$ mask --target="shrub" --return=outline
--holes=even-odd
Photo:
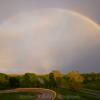
[[[77,71],[73,71],[69,73],[68,72],[68,76],[69,88],[72,90],[78,91],[82,86],[82,84],[84,80],[83,76],[78,72]]]

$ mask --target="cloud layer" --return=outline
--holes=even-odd
[[[40,10],[35,10],[31,12],[19,13],[19,14],[15,16],[11,16],[11,17],[3,21],[0,27],[0,70],[1,72],[14,73],[18,72],[21,73],[31,71],[29,72],[43,73],[48,72],[52,70],[57,69],[61,70],[65,72],[71,70],[79,70],[83,72],[90,71],[100,71],[100,27],[90,20],[89,19],[74,12],[69,11],[61,9],[49,9],[45,10],[44,9]]]

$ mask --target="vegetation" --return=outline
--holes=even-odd
[[[82,74],[80,74],[80,73],[76,71],[72,71],[68,73],[64,74],[63,74],[59,71],[52,71],[51,73],[44,75],[37,75],[33,73],[26,73],[23,75],[18,75],[18,76],[16,75],[12,76],[14,75],[9,75],[2,73],[0,73],[0,87],[1,91],[3,89],[15,88],[22,87],[38,87],[53,88],[58,88],[56,87],[64,88],[68,88],[72,90],[78,90],[83,87],[88,88],[100,90],[100,74],[98,73]]]
[[[0,73],[0,90],[6,89],[19,88],[32,88],[36,87],[47,88],[55,90],[57,93],[57,95],[67,96],[67,98],[67,99],[65,98],[64,98],[60,100],[72,100],[74,99],[69,96],[73,96],[72,95],[77,97],[78,99],[75,100],[92,100],[93,98],[93,97],[87,95],[82,93],[80,93],[80,89],[82,88],[93,89],[91,90],[96,90],[100,91],[100,73],[94,73],[82,74],[76,71],[72,71],[68,73],[64,74],[63,74],[59,71],[52,71],[51,73],[44,75],[37,75],[33,73],[26,73],[23,75],[9,75],[2,73]],[[0,99],[5,100],[12,100],[14,99],[7,99],[10,98],[16,98],[15,100],[25,100],[25,98],[23,99],[19,99],[18,95],[22,93],[12,93],[11,95],[7,94],[1,94],[0,92]],[[26,100],[30,100],[33,98],[30,98]],[[95,98],[93,99],[95,100],[99,100]],[[72,98],[70,99],[68,99],[68,98]],[[58,98],[57,100],[59,100]]]
[[[9,76],[5,74],[1,73],[0,74],[0,89],[7,89],[9,86]]]
[[[0,93],[0,100],[35,100],[36,96],[36,95],[32,93],[27,93],[29,92],[25,93],[27,92],[19,92],[17,93]]]
[[[59,87],[61,85],[62,75],[60,71],[54,71],[49,74],[49,80],[52,88],[53,87]]]
[[[57,100],[100,100],[100,98],[97,98],[90,95],[84,94],[78,91],[76,92],[68,90],[65,88],[54,88],[56,89],[52,89],[57,92]]]
[[[33,73],[26,73],[21,77],[20,78],[20,87],[36,87],[38,82],[37,81],[37,75],[36,75]]]
[[[78,91],[82,86],[84,79],[82,75],[80,75],[80,73],[76,71],[71,71],[73,72],[68,73],[67,77],[68,76],[69,87],[71,90]]]

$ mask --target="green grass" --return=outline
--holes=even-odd
[[[35,100],[36,96],[35,94],[27,92],[16,92],[14,93],[0,93],[0,100]]]
[[[86,88],[94,90],[100,91],[100,81],[95,81],[93,82],[89,82],[83,86],[85,87],[83,88]]]
[[[62,95],[62,98],[61,96],[57,96],[59,97],[56,99],[59,100],[100,100],[100,99],[96,98],[92,96],[90,96],[86,94],[78,92],[73,92],[66,89],[56,88],[58,89],[54,89],[57,93],[58,94]],[[61,98],[61,99],[57,99],[59,98]]]

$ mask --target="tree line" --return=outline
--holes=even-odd
[[[34,73],[26,73],[23,75],[9,75],[4,73],[0,73],[0,90],[6,89],[19,88],[19,87],[24,88],[33,88],[37,87],[38,89],[38,87],[47,88],[65,88],[69,89],[73,91],[77,91],[81,88],[85,86],[83,85],[86,84],[90,82],[99,81],[100,81],[100,73],[95,73],[85,74],[81,74],[77,71],[72,71],[66,74],[63,74],[59,71],[52,71],[51,73],[44,75],[38,75]]]

